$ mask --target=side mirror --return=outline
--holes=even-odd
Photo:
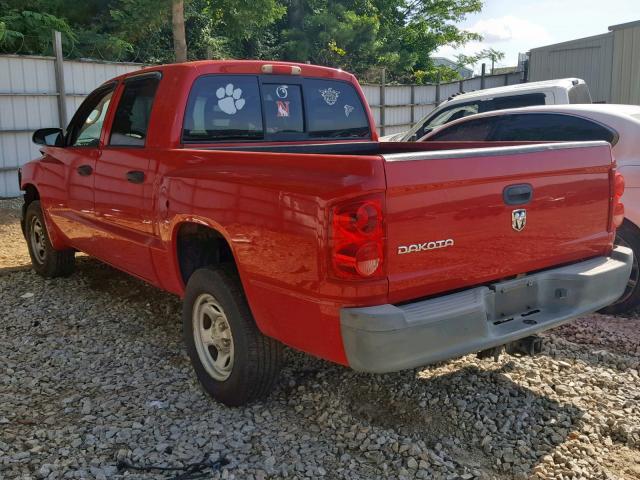
[[[63,147],[64,143],[64,138],[62,129],[58,128],[43,128],[37,130],[33,133],[32,140],[35,144],[49,146]]]

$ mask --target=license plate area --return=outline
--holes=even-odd
[[[492,285],[489,287],[494,293],[494,305],[493,312],[490,312],[490,321],[497,325],[509,321],[515,316],[519,316],[526,317],[539,312],[538,305],[538,285],[535,278],[526,278],[516,279]]]

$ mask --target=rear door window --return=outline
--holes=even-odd
[[[183,125],[183,140],[189,142],[231,141],[238,140],[254,140],[263,139],[264,135],[261,108],[261,99],[257,76],[243,75],[207,75],[198,78],[193,85],[189,98]]]
[[[111,131],[110,146],[122,146],[141,147],[145,144],[154,98],[160,79],[160,73],[151,75],[144,75],[139,78],[135,77],[125,80],[124,90],[117,107]]]
[[[496,120],[495,116],[486,118],[472,119],[454,125],[442,127],[441,131],[438,131],[428,138],[429,141],[485,141],[490,140]]]
[[[613,144],[617,139],[617,134],[612,130],[599,123],[572,115],[560,114],[545,114],[532,113],[508,115],[500,117],[492,140],[503,141],[580,141],[603,140]]]
[[[523,107],[537,105],[545,105],[546,99],[546,95],[543,93],[531,93],[529,94],[513,95],[498,97],[482,102],[480,110],[481,112]]]

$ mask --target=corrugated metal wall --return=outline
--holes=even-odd
[[[59,127],[55,66],[54,57],[0,55],[0,197],[19,196],[17,173],[17,167],[40,155],[38,149],[30,140],[34,130],[45,127]],[[64,70],[67,114],[70,119],[84,97],[99,85],[110,78],[143,67],[137,64],[114,63],[85,61],[64,61]]]
[[[589,86],[593,100],[597,102],[636,104],[640,105],[640,22],[632,22],[627,24],[612,26],[609,33],[537,48],[531,50],[529,61],[529,81],[535,81],[571,77],[583,78]]]
[[[613,51],[613,38],[608,34],[595,36],[531,50],[529,62],[529,81],[547,80],[570,77],[576,77],[584,79],[588,83],[593,101],[600,102],[608,102],[610,98],[611,84],[611,74]]]
[[[612,85],[611,95],[613,103],[633,104],[640,105],[640,22],[633,22],[635,23],[612,27],[613,31],[614,45]]]

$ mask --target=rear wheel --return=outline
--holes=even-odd
[[[283,348],[280,343],[263,335],[258,329],[251,314],[237,274],[231,269],[216,269],[207,267],[196,270],[190,277],[187,285],[183,307],[183,334],[189,355],[197,377],[206,392],[219,401],[229,406],[239,406],[264,397],[269,393],[276,381],[282,364]]]
[[[39,274],[44,277],[50,277],[69,276],[73,271],[75,267],[75,251],[71,249],[61,250],[56,250],[52,245],[50,241],[40,202],[36,200],[30,203],[26,211],[25,220],[25,236],[33,268]]]
[[[625,221],[622,226],[618,229],[615,243],[632,249],[634,254],[632,269],[628,284],[622,296],[612,304],[601,310],[602,313],[613,314],[620,314],[632,309],[640,305],[640,229]]]

